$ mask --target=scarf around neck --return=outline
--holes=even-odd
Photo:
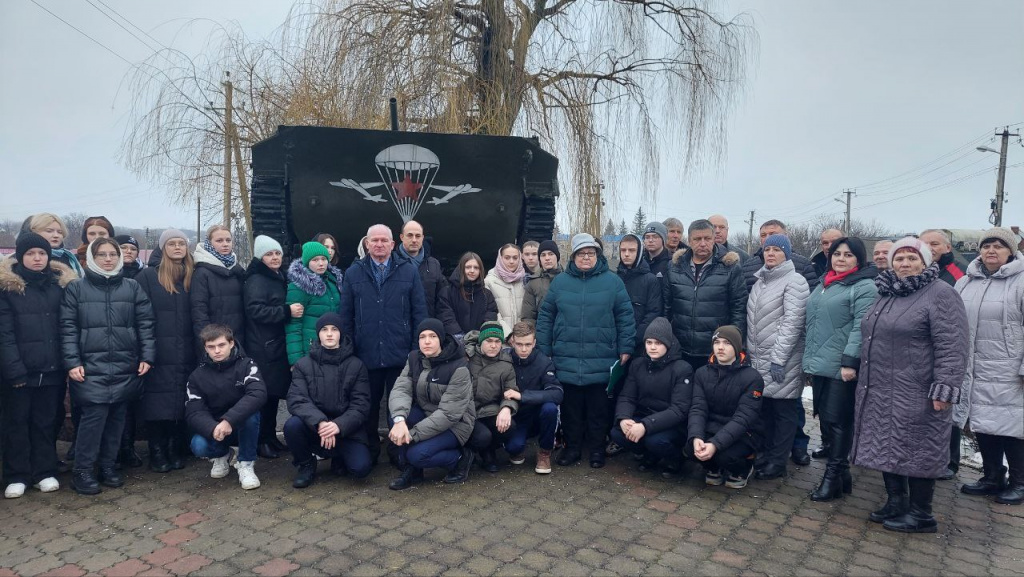
[[[511,284],[521,281],[525,276],[525,269],[521,257],[516,270],[511,272],[507,271],[503,265],[501,255],[499,250],[494,270],[499,277],[503,282]]]
[[[84,273],[75,253],[61,246],[60,248],[51,248],[51,260],[57,260],[68,265],[75,272],[78,277],[82,277]]]
[[[232,253],[228,255],[223,255],[216,251],[209,239],[205,239],[202,246],[208,253],[217,259],[227,268],[233,268],[236,262],[236,255]]]
[[[404,247],[404,245],[399,245],[399,253],[404,257],[413,262],[417,267],[422,264],[426,256],[422,246],[420,251],[414,256],[409,254]]]
[[[833,283],[841,280],[853,274],[858,271],[861,267],[855,267],[843,273],[838,273],[831,269],[826,273],[824,281],[824,286],[826,287]]]
[[[120,274],[123,269],[123,258],[119,256],[116,267],[111,271],[106,271],[101,268],[95,260],[92,253],[91,247],[86,249],[87,268],[92,272],[106,278],[112,278]]]
[[[925,287],[938,278],[940,271],[937,263],[932,263],[919,275],[910,276],[905,278],[899,278],[895,271],[890,269],[881,272],[875,279],[875,283],[880,295],[901,297],[910,295]]]

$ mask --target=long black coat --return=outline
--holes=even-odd
[[[230,270],[212,255],[199,246],[194,255],[196,266],[193,276],[190,294],[194,333],[198,339],[201,330],[210,324],[222,324],[231,328],[236,342],[244,344],[245,318],[245,309],[243,297],[244,270],[236,263]]]
[[[685,435],[685,425],[690,409],[693,387],[692,383],[693,369],[686,361],[682,360],[678,342],[673,342],[664,356],[655,361],[645,354],[630,363],[628,375],[617,402],[615,412],[615,423],[628,418],[644,424],[647,435],[676,428]]]
[[[406,256],[404,250],[398,249],[393,253],[406,259],[418,268],[424,290],[427,312],[427,317],[442,319],[443,305],[441,301],[442,295],[448,284],[448,280],[443,274],[441,266],[438,260],[431,256],[431,244],[425,241],[421,248],[421,252],[424,256],[421,262],[417,265]]]
[[[61,333],[64,367],[69,370],[81,366],[85,369],[85,382],[70,381],[71,396],[80,405],[111,404],[128,401],[136,398],[142,389],[142,379],[138,374],[139,363],[144,361],[152,365],[156,357],[153,310],[148,297],[136,281],[117,275],[109,279],[86,269],[85,277],[69,284],[65,290],[61,308]]]
[[[367,371],[364,364],[354,356],[354,347],[349,335],[342,335],[339,348],[334,350],[325,349],[317,342],[313,343],[310,353],[295,363],[292,373],[292,383],[287,395],[289,412],[302,419],[307,426],[315,430],[320,422],[330,420],[338,426],[340,437],[368,444],[364,425],[369,414],[371,395]]]
[[[63,288],[78,277],[72,269],[54,260],[50,260],[49,269],[39,272],[28,271],[13,259],[1,259],[0,264],[0,381],[6,385],[23,384],[27,386],[55,386],[64,384],[65,374],[61,352],[61,341],[59,320]]]
[[[760,417],[764,382],[761,376],[746,360],[737,359],[732,365],[722,366],[714,358],[711,363],[698,369],[694,375],[693,392],[688,422],[688,441],[685,448],[688,453],[692,452],[693,439],[698,438],[713,444],[720,450],[731,446],[742,437],[747,436],[752,447],[756,449],[760,446],[762,429]]]
[[[140,411],[143,419],[148,421],[165,420],[180,420],[184,418],[185,389],[188,377],[197,364],[195,339],[193,334],[190,299],[182,281],[176,285],[177,294],[167,291],[158,281],[158,267],[150,267],[143,270],[136,279],[143,291],[147,294],[152,306],[155,318],[155,334],[156,361],[144,378],[143,396],[140,402]]]
[[[656,318],[663,315],[663,285],[656,275],[652,273],[648,262],[640,258],[633,267],[626,267],[620,260],[616,272],[623,281],[632,304],[636,325],[637,345],[635,349],[638,356],[643,354],[644,346],[643,338],[650,323]]]
[[[244,350],[259,366],[269,397],[282,398],[287,395],[291,378],[286,347],[285,327],[290,317],[290,309],[286,304],[287,280],[280,271],[272,271],[260,259],[253,259],[246,272],[244,287],[244,300],[246,315]]]
[[[444,289],[440,294],[442,303],[440,320],[444,323],[446,331],[450,334],[462,334],[479,330],[482,324],[487,321],[496,321],[498,312],[497,305],[493,295],[484,285],[483,278],[479,278],[470,285],[469,301],[463,297],[457,271],[449,277]]]
[[[674,334],[679,341],[684,355],[697,356],[711,355],[713,333],[722,325],[735,325],[744,335],[746,330],[746,315],[747,289],[744,284],[738,254],[731,252],[727,253],[717,245],[711,259],[705,263],[698,279],[695,279],[691,268],[692,254],[687,248],[677,251],[663,286],[665,293],[664,301],[666,315],[671,322]]]

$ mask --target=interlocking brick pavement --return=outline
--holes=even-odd
[[[264,575],[593,575],[892,575],[1024,575],[1024,509],[960,494],[957,486],[978,476],[967,468],[956,481],[938,482],[934,505],[941,532],[931,535],[897,535],[867,521],[867,515],[884,501],[880,474],[854,469],[854,495],[833,503],[812,503],[807,496],[822,476],[822,462],[801,469],[791,465],[788,479],[763,482],[752,480],[745,490],[705,486],[698,470],[681,480],[668,481],[636,470],[636,463],[627,453],[611,459],[602,471],[583,466],[558,468],[548,477],[532,473],[532,450],[526,464],[489,474],[476,470],[465,486],[441,484],[439,471],[428,472],[427,481],[401,493],[385,488],[394,471],[384,464],[364,481],[333,477],[323,463],[316,485],[301,492],[290,487],[294,471],[287,457],[257,462],[262,488],[243,492],[234,473],[224,480],[209,479],[209,463],[193,459],[186,470],[160,475],[141,468],[126,471],[127,484],[90,499],[70,492],[66,475],[60,492],[44,495],[31,490],[21,499],[0,501],[0,575]]]

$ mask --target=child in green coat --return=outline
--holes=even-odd
[[[320,316],[328,312],[337,312],[340,299],[339,287],[342,280],[341,270],[329,264],[329,251],[322,243],[312,241],[303,244],[301,261],[293,261],[288,270],[289,283],[286,300],[287,305],[298,303],[304,307],[304,314],[298,318],[290,318],[286,328],[286,341],[289,364],[293,365],[309,352],[311,345],[317,338],[316,323]]]

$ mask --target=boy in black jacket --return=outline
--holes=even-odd
[[[228,475],[230,461],[233,455],[232,445],[238,445],[238,460],[235,465],[243,489],[255,489],[261,485],[254,471],[260,428],[260,410],[267,399],[267,392],[256,363],[239,352],[230,327],[210,323],[199,332],[206,354],[204,361],[191,373],[186,388],[185,418],[194,434],[191,443],[192,452],[198,457],[211,459],[211,478],[222,478]]]
[[[295,363],[292,372],[292,381],[287,398],[289,411],[292,415],[284,425],[284,434],[298,471],[292,487],[303,488],[310,486],[315,478],[317,463],[315,454],[332,459],[331,468],[338,473],[348,471],[353,477],[364,478],[371,472],[372,464],[364,429],[370,406],[370,389],[367,371],[363,363],[354,356],[354,346],[350,337],[341,333],[341,316],[332,312],[321,315],[316,324],[318,338],[308,354]]]
[[[563,399],[563,389],[555,375],[555,368],[551,360],[536,347],[535,329],[533,321],[520,321],[514,325],[511,337],[514,353],[512,359],[519,391],[509,390],[504,393],[504,398],[519,401],[519,408],[514,418],[515,426],[506,440],[505,447],[513,464],[518,465],[525,462],[525,446],[528,438],[538,436],[538,452],[535,473],[548,475],[551,471],[551,456],[559,419],[559,406]]]

